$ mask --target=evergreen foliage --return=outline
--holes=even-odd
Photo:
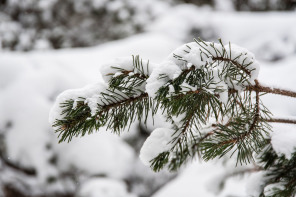
[[[98,109],[94,116],[91,114],[91,110],[86,103],[86,98],[79,98],[80,101],[68,100],[60,105],[63,110],[62,113],[66,117],[61,120],[57,120],[53,126],[58,128],[57,131],[61,134],[60,142],[67,140],[70,142],[73,136],[83,136],[88,133],[88,134],[98,129],[103,126],[107,126],[107,128],[112,130],[113,132],[118,133],[137,119],[142,120],[143,116],[146,122],[149,110],[154,108],[152,99],[148,98],[148,94],[144,92],[140,88],[148,77],[144,72],[144,66],[138,56],[133,57],[134,68],[137,73],[133,75],[129,75],[132,71],[125,70],[115,67],[112,68],[122,73],[120,75],[111,78],[108,89],[101,93],[99,100],[102,102],[98,104]],[[74,101],[77,102],[75,108],[73,108]],[[110,73],[110,75],[114,75],[114,73]]]
[[[200,61],[201,65],[195,65],[184,57],[192,52],[191,45],[185,45],[184,54],[172,54],[176,61],[183,62],[181,72],[173,78],[165,73],[161,73],[156,80],[165,82],[157,89],[155,97],[149,95],[145,87],[151,74],[151,69],[148,61],[142,61],[139,56],[133,57],[133,64],[131,70],[120,67],[112,67],[113,72],[109,73],[108,88],[99,94],[97,106],[95,111],[88,105],[87,98],[70,99],[60,104],[63,118],[55,120],[53,126],[59,134],[61,141],[71,141],[72,137],[83,136],[97,130],[101,127],[105,126],[113,132],[118,134],[136,120],[141,120],[146,123],[148,115],[154,116],[158,110],[163,113],[175,131],[171,135],[170,148],[160,153],[150,161],[151,167],[155,172],[167,167],[171,171],[177,170],[183,165],[197,156],[206,161],[223,157],[235,157],[238,164],[258,163],[259,169],[266,171],[265,187],[272,185],[271,189],[262,189],[261,196],[294,196],[296,192],[296,164],[296,152],[290,160],[282,156],[278,156],[271,147],[270,133],[272,129],[268,122],[275,122],[296,123],[292,121],[272,119],[271,113],[263,104],[259,97],[267,93],[281,94],[287,96],[296,97],[295,93],[288,91],[266,87],[262,86],[253,76],[256,69],[254,61],[245,52],[237,53],[232,52],[233,48],[231,44],[225,46],[220,39],[219,44],[205,42],[199,39],[194,42],[200,48],[195,55]],[[259,157],[259,163],[254,157]]]

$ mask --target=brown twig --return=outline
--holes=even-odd
[[[280,95],[292,97],[296,98],[296,92],[295,92],[288,90],[281,89],[277,88],[274,88],[263,86],[259,84],[258,86],[249,86],[248,85],[247,90],[252,91],[257,91],[266,93],[270,93]]]
[[[129,104],[135,101],[143,99],[148,97],[148,93],[143,93],[138,96],[129,98],[125,100],[115,103],[103,106],[102,109],[102,111],[108,111],[109,109],[117,107],[122,105]]]
[[[296,124],[296,120],[286,119],[276,118],[272,118],[270,119],[262,119],[262,121],[264,121],[272,123],[281,123],[292,124]]]

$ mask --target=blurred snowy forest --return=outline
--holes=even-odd
[[[149,133],[158,125],[166,124],[161,116],[155,120],[154,126],[149,119],[147,127],[138,122],[120,136],[116,136],[103,129],[96,133],[82,138],[76,138],[71,142],[58,144],[58,139],[48,122],[48,114],[57,95],[66,89],[79,88],[93,82],[102,81],[100,73],[101,65],[117,57],[137,55],[155,62],[159,62],[180,45],[198,37],[210,41],[215,41],[219,38],[239,45],[252,51],[261,64],[259,80],[264,83],[295,90],[296,78],[296,1],[292,0],[118,0],[0,0],[0,196],[6,197],[75,197],[178,197],[183,196],[190,197],[201,196],[206,197],[249,196],[256,173],[242,176],[229,176],[247,166],[239,166],[233,170],[235,161],[213,161],[206,163],[197,160],[175,173],[165,172],[155,173],[141,163],[138,158],[139,150]],[[269,95],[263,99],[275,116],[296,117],[296,103],[292,99]],[[278,137],[285,129],[295,131],[295,126],[274,124],[275,131],[272,137]],[[287,150],[272,144],[280,154],[287,154]]]
[[[112,40],[120,39],[136,33],[144,32],[149,24],[161,14],[168,7],[184,3],[193,4],[199,6],[205,5],[214,10],[260,11],[281,10],[293,10],[295,6],[295,1],[291,0],[230,0],[226,1],[202,0],[170,0],[166,1],[156,0],[143,0],[139,2],[135,0],[81,0],[77,1],[71,0],[1,0],[0,3],[0,22],[1,48],[8,50],[27,51],[37,49],[46,49],[50,48],[55,49],[62,48],[81,47],[92,46]]]

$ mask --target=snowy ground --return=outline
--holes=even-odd
[[[2,171],[0,177],[0,184],[6,182],[18,183],[18,179],[28,180],[28,184],[35,190],[31,193],[39,194],[53,190],[64,191],[74,188],[81,196],[114,197],[136,196],[146,189],[144,184],[132,190],[133,194],[128,192],[128,185],[124,180],[128,179],[134,173],[141,174],[142,178],[147,176],[152,180],[165,181],[166,174],[154,174],[146,167],[139,163],[138,154],[123,139],[138,131],[136,126],[121,138],[103,130],[97,133],[83,138],[78,138],[69,143],[57,144],[57,137],[53,132],[48,122],[48,114],[57,95],[67,89],[78,88],[90,83],[103,80],[100,74],[101,65],[117,57],[138,55],[153,62],[160,62],[173,50],[192,36],[192,29],[200,29],[202,35],[212,35],[209,39],[221,37],[226,44],[229,40],[252,51],[261,63],[259,79],[263,83],[295,90],[296,79],[294,76],[296,72],[296,25],[296,13],[236,13],[212,12],[207,9],[200,9],[189,6],[181,6],[171,9],[148,28],[148,32],[121,40],[108,43],[92,48],[22,53],[12,53],[6,52],[0,54],[0,133],[4,138],[7,154],[7,159],[26,167],[34,167],[37,171],[37,178],[27,177],[18,177],[14,171]],[[224,167],[219,162],[211,162],[207,163],[196,161],[183,169],[177,178],[169,182],[152,196],[157,197],[201,196],[205,197],[218,196],[248,196],[245,189],[249,176],[230,179],[226,182],[225,189],[220,194],[217,180],[223,176]],[[268,95],[263,99],[275,116],[296,118],[296,101],[289,98],[282,98],[278,96]],[[48,184],[49,177],[61,178],[61,174],[74,170],[80,175],[77,186],[68,180],[58,181],[52,184]],[[277,125],[275,135],[286,129],[295,130],[296,127]],[[289,150],[278,149],[279,152],[288,154]],[[0,164],[0,170],[5,168],[5,164]],[[19,188],[24,189],[24,185],[18,185]]]

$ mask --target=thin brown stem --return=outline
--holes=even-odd
[[[256,97],[255,116],[252,124],[248,132],[249,133],[251,133],[254,129],[256,126],[256,124],[260,118],[260,108],[259,104],[260,100],[259,95],[259,91],[257,87],[259,87],[259,83],[256,79],[255,81],[256,85],[255,84],[256,90]]]
[[[256,91],[260,92],[276,94],[296,98],[296,92],[290,90],[286,90],[278,88],[275,88],[263,86],[256,80],[258,82],[256,82],[257,84],[253,86],[249,86],[245,89],[248,91]],[[250,76],[251,74],[251,72],[242,65],[235,61],[229,58],[221,57],[213,57],[213,60],[216,61],[221,61],[230,62],[234,65],[241,69],[243,71]],[[189,69],[183,70],[183,74],[186,74],[191,71],[195,69],[195,66],[191,66]],[[229,89],[229,93],[236,93],[237,91],[233,89]],[[189,94],[194,93],[194,91],[190,91]]]
[[[186,135],[186,130],[189,128],[192,121],[194,117],[195,111],[193,110],[190,115],[185,124],[185,125],[181,131],[181,133],[178,137],[178,139],[176,143],[176,144],[180,144],[182,139],[182,137]],[[199,106],[197,105],[196,105],[195,108]]]
[[[263,86],[258,83],[258,85],[250,86],[246,87],[246,90],[244,91],[256,91],[260,92],[267,93],[275,94],[285,96],[296,98],[296,92],[288,90],[281,89],[277,88],[274,88]],[[186,95],[189,94],[197,94],[201,92],[203,90],[197,90],[193,91],[189,91],[185,93]],[[228,92],[229,94],[233,94],[238,92],[237,90],[233,89],[229,89]],[[184,93],[182,94],[180,94],[180,96],[184,95]],[[220,96],[218,94],[214,96],[218,96],[216,97]]]
[[[259,84],[258,86],[249,86],[248,85],[247,90],[252,91],[257,91],[266,93],[270,93],[280,95],[287,96],[291,97],[296,98],[296,92],[295,92],[288,90],[281,89],[277,88],[274,88],[263,86]]]
[[[148,93],[142,93],[141,95],[134,97],[129,98],[125,100],[115,103],[114,103],[107,105],[103,106],[101,111],[107,111],[112,108],[113,108],[123,105],[129,104],[138,100],[141,100],[148,97]]]
[[[296,120],[286,119],[274,118],[270,118],[272,119],[261,119],[264,121],[272,123],[279,123],[292,124],[296,124]]]

